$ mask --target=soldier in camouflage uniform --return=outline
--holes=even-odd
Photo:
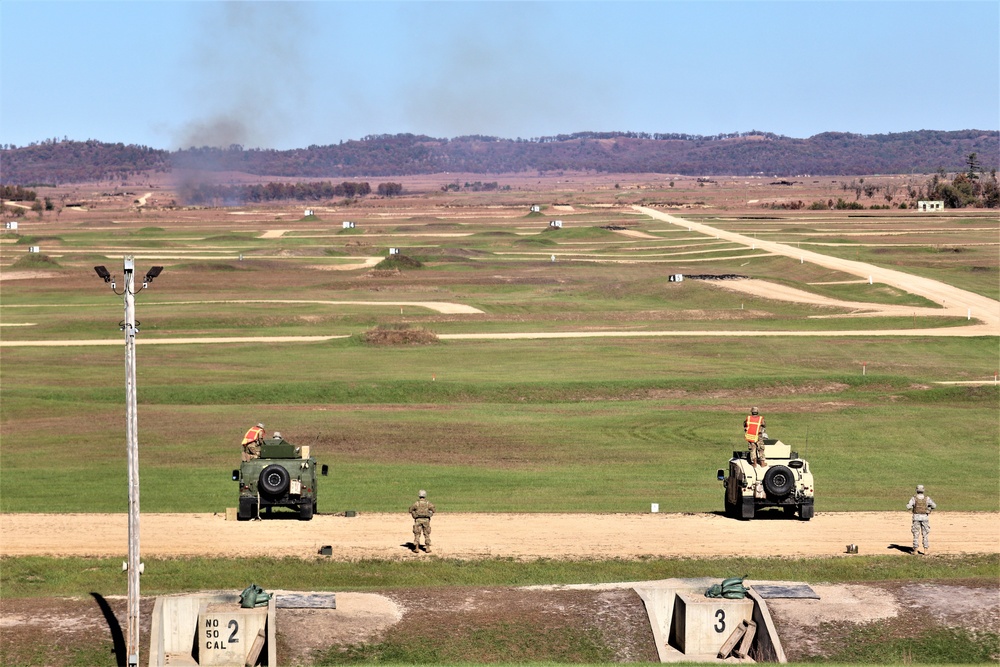
[[[924,554],[929,553],[929,515],[937,506],[930,497],[925,494],[924,485],[917,485],[915,494],[909,501],[906,508],[912,512],[912,526],[913,544],[912,553],[919,553]],[[921,535],[922,536],[923,551],[918,551]]]
[[[418,500],[410,506],[409,511],[414,520],[413,533],[413,537],[414,551],[419,551],[420,547],[420,537],[422,532],[424,538],[424,551],[430,554],[431,548],[431,540],[430,536],[431,532],[430,520],[435,512],[435,506],[426,499],[426,490],[420,490],[418,496]]]
[[[260,458],[260,446],[265,438],[266,434],[263,423],[257,423],[256,426],[250,428],[245,435],[241,444],[243,448],[242,457],[242,461],[245,462]]]

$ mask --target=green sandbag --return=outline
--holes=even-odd
[[[742,599],[746,597],[747,591],[746,587],[742,583],[747,575],[741,577],[733,577],[725,579],[721,584],[714,584],[707,589],[705,593],[705,597],[715,598],[738,599]]]
[[[252,608],[266,606],[269,602],[272,595],[264,591],[261,587],[252,582],[247,588],[243,590],[240,596],[241,602],[241,608]]]
[[[714,584],[708,588],[705,593],[705,597],[716,598],[722,597],[723,592],[721,584]]]

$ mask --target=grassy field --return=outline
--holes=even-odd
[[[763,406],[772,433],[809,458],[817,474],[819,511],[897,508],[894,494],[871,494],[876,487],[906,493],[916,477],[933,488],[938,502],[953,510],[997,510],[996,467],[956,465],[988,455],[997,445],[996,387],[935,387],[933,378],[952,376],[957,360],[988,369],[996,344],[987,338],[883,344],[862,377],[859,362],[871,353],[871,341],[846,341],[807,359],[810,341],[659,341],[640,338],[621,345],[582,341],[455,342],[409,348],[371,349],[350,340],[288,346],[140,346],[139,402],[144,511],[218,511],[231,504],[234,491],[227,475],[238,459],[238,439],[247,423],[262,420],[334,467],[334,478],[320,501],[320,511],[399,509],[417,486],[432,486],[441,502],[456,511],[637,511],[657,499],[668,512],[717,510],[721,493],[713,474],[740,445],[742,416],[750,402]],[[2,511],[119,511],[124,509],[121,433],[120,349],[112,348],[15,348],[5,352],[4,443]],[[243,381],[261,365],[283,371]],[[926,437],[927,423],[948,425],[937,438]]]
[[[317,343],[139,346],[137,352],[143,511],[218,511],[234,502],[229,472],[238,460],[238,440],[249,423],[263,421],[334,468],[319,510],[397,510],[418,486],[432,487],[441,503],[456,511],[637,511],[656,499],[666,511],[711,511],[722,503],[715,472],[741,444],[741,421],[751,404],[762,407],[771,433],[810,459],[816,473],[819,511],[895,509],[916,479],[930,486],[942,508],[998,511],[998,386],[954,387],[936,382],[990,379],[1000,364],[996,338],[826,337],[824,331],[964,325],[964,319],[915,317],[815,319],[831,310],[737,294],[706,281],[667,282],[666,273],[739,273],[842,299],[926,307],[929,303],[890,286],[840,282],[851,276],[724,243],[617,208],[560,210],[563,230],[548,231],[545,218],[486,208],[429,214],[416,205],[410,215],[388,221],[361,210],[351,212],[359,227],[346,233],[320,218],[300,222],[262,217],[230,221],[161,212],[112,225],[102,218],[38,226],[1,247],[3,273],[47,269],[49,277],[3,282],[3,340],[117,340],[122,303],[90,271],[93,264],[119,267],[121,253],[136,253],[138,268],[161,263],[166,271],[136,299],[141,339],[238,336],[345,336]],[[123,511],[123,350],[112,347],[6,347],[2,367],[0,511]],[[792,243],[844,242],[811,249],[859,255],[996,296],[997,246],[981,246],[997,222],[981,219],[859,218],[797,214],[750,220],[714,214],[691,217],[726,229]],[[378,325],[423,327],[437,334],[586,331],[810,331],[819,336],[764,338],[611,338],[540,340],[445,340],[431,345],[380,347],[362,343],[358,334]],[[335,264],[386,254],[393,245],[423,266],[403,271],[330,270]],[[483,314],[443,314],[415,304],[427,300],[479,307]],[[26,243],[41,244],[50,254],[19,269]],[[622,236],[605,226],[626,226],[648,237]],[[287,231],[278,238],[260,238],[274,226]]]
[[[1000,574],[1000,557],[992,554],[919,559],[888,556],[871,556],[806,559],[770,558],[660,559],[597,561],[586,560],[554,561],[547,560],[519,561],[504,559],[465,561],[438,558],[412,561],[374,560],[339,562],[324,558],[168,559],[147,558],[142,583],[145,595],[167,595],[193,590],[241,589],[265,573],[266,579],[259,582],[268,589],[332,591],[372,591],[407,588],[513,586],[648,581],[674,578],[727,577],[739,572],[759,581],[784,579],[827,583],[926,580],[995,580]],[[0,559],[0,580],[6,597],[21,598],[79,596],[98,590],[104,595],[122,595],[127,589],[118,559],[21,557]]]
[[[123,303],[91,271],[99,263],[120,275],[122,254],[135,254],[138,269],[161,264],[165,272],[136,298],[141,340],[265,336],[343,336],[320,342],[142,345],[137,346],[142,511],[217,512],[236,503],[230,472],[239,462],[239,439],[249,425],[261,420],[333,468],[320,496],[319,510],[399,511],[424,486],[447,511],[558,512],[644,512],[653,500],[666,512],[721,511],[722,490],[714,474],[743,443],[740,425],[750,405],[760,406],[770,431],[809,459],[817,480],[817,510],[899,510],[916,481],[927,485],[942,510],[1000,511],[1000,387],[938,384],[992,379],[1000,366],[997,337],[835,336],[831,332],[964,326],[964,317],[816,318],[849,311],[745,296],[708,281],[668,282],[667,274],[740,274],[839,299],[919,307],[934,305],[893,286],[853,282],[857,278],[669,226],[615,205],[674,199],[699,207],[679,215],[739,233],[931,277],[992,298],[1000,297],[996,216],[728,210],[730,198],[691,182],[648,189],[607,183],[586,192],[575,184],[550,192],[434,195],[325,207],[303,220],[301,207],[125,210],[107,204],[22,223],[20,234],[0,234],[2,341],[108,340],[112,346],[3,347],[0,362],[0,512],[125,512]],[[324,559],[146,559],[145,596],[203,589],[240,589],[266,572],[268,588],[364,591],[598,582],[729,575],[822,582],[996,582],[1000,567],[997,554],[964,557],[566,561],[451,560],[334,562]],[[602,663],[608,647],[576,627],[549,634],[543,627],[488,625],[419,646],[405,635],[320,656],[318,664],[460,662],[487,655]],[[916,637],[890,625],[866,627],[843,639],[833,659],[847,663],[990,662],[997,635],[932,629]],[[0,559],[0,599],[35,599],[123,595],[126,583],[117,560],[37,557]],[[360,334],[377,326],[420,326],[438,335],[518,332],[799,331],[809,337],[568,338],[548,340],[445,340],[426,345],[372,346]],[[105,640],[48,649],[0,647],[3,664],[115,664]],[[482,314],[444,314],[416,303],[443,302],[475,306]],[[373,271],[360,263],[385,258],[393,246],[410,259]],[[607,226],[642,232],[642,237],[621,235]],[[739,186],[731,199],[757,197]],[[527,214],[527,205],[538,201],[544,213]],[[564,221],[563,230],[546,229],[555,217]]]

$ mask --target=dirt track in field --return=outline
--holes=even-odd
[[[905,511],[819,513],[807,523],[770,511],[754,521],[739,521],[716,514],[452,514],[441,511],[432,521],[434,555],[450,558],[477,559],[493,557],[571,559],[662,557],[766,556],[821,557],[843,554],[848,543],[858,544],[861,555],[904,554],[911,544],[909,515]],[[299,522],[291,512],[267,521],[226,521],[224,514],[143,514],[140,524],[142,554],[149,557],[194,556],[242,557],[251,556],[314,556],[323,545],[332,545],[335,560],[414,558],[406,545],[413,538],[408,514],[364,513],[352,518],[319,514],[310,522]],[[123,514],[0,514],[0,556],[45,555],[119,557],[127,552],[127,516]],[[932,518],[931,546],[934,554],[1000,553],[1000,512],[936,512]]]
[[[793,258],[893,286],[928,299],[942,306],[942,310],[939,314],[947,316],[970,316],[982,321],[983,333],[995,335],[1000,329],[1000,304],[995,300],[934,280],[853,260],[843,259],[798,248],[788,245],[749,237],[677,217],[647,207],[633,206],[636,210],[658,220],[737,243],[754,247],[767,252]]]
[[[969,325],[923,329],[901,329],[824,331],[730,331],[724,330],[688,331],[580,331],[440,334],[441,340],[570,338],[587,337],[673,337],[677,336],[746,337],[775,336],[910,336],[965,337],[1000,335],[1000,302],[934,280],[851,260],[842,259],[782,244],[749,237],[670,215],[650,208],[635,206],[636,210],[659,220],[776,254],[791,257],[896,287],[938,303],[941,308],[932,308],[855,302],[833,299],[763,280],[721,281],[718,287],[764,298],[851,310],[851,312],[817,317],[907,317],[912,316],[965,317],[978,321]],[[155,339],[145,338],[136,341],[142,344],[178,344],[256,342],[283,343],[324,341],[344,336],[289,336]],[[403,306],[425,308],[445,314],[481,314],[482,310],[463,304],[432,302],[299,301],[305,304]],[[120,339],[106,340],[0,341],[0,347],[119,345]],[[44,272],[5,272],[0,279],[45,278],[57,275]],[[274,302],[293,303],[293,301],[260,299],[214,303],[259,303]],[[329,270],[355,269],[365,266],[352,264],[318,268]]]

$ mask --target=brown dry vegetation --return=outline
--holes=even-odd
[[[361,334],[362,339],[364,343],[375,346],[420,345],[432,344],[438,342],[438,338],[433,332],[421,327],[412,327],[408,325],[380,325]]]

